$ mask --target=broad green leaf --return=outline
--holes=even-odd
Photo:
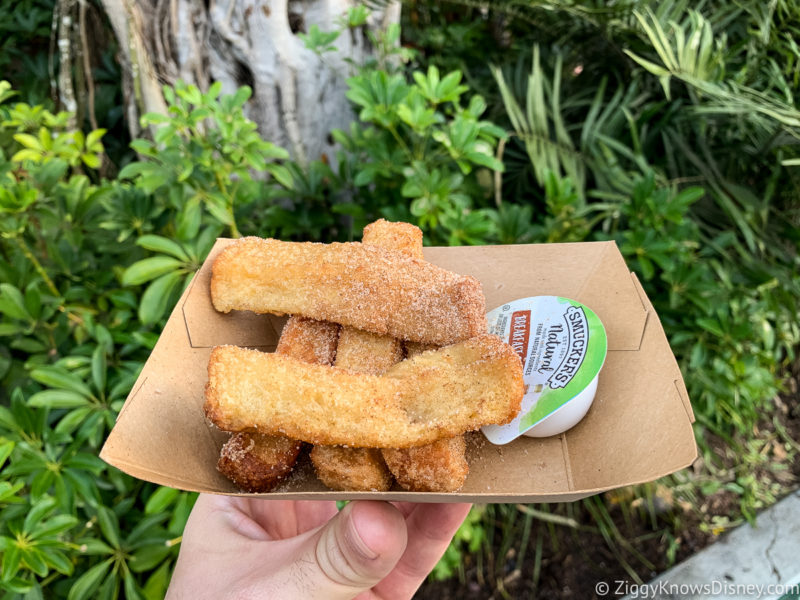
[[[198,234],[202,219],[202,210],[199,197],[195,197],[186,202],[176,219],[177,233],[178,240],[190,241],[194,239]]]
[[[170,580],[170,573],[171,571],[169,562],[164,562],[156,571],[151,574],[145,583],[144,588],[144,597],[148,600],[163,600]]]
[[[145,506],[145,514],[149,515],[159,513],[167,509],[173,502],[180,492],[176,489],[162,486],[157,489],[149,498]]]
[[[27,329],[24,325],[22,325],[15,323],[0,323],[0,336],[8,336],[15,335],[24,331]]]
[[[172,516],[167,528],[171,535],[181,535],[183,532],[192,509],[198,497],[197,493],[187,492],[182,492],[172,511]]]
[[[42,499],[35,503],[26,516],[23,525],[23,531],[30,533],[33,529],[41,520],[41,519],[53,509],[56,503],[55,499],[50,497],[43,497]]]
[[[86,539],[77,540],[80,555],[92,556],[103,555],[111,555],[114,551],[108,544],[96,538],[88,538]]]
[[[41,313],[42,302],[41,301],[41,295],[36,285],[30,285],[26,290],[24,300],[27,311],[34,319],[39,317]]]
[[[22,552],[21,561],[35,574],[40,577],[45,577],[49,570],[44,557],[39,549],[35,547],[31,548],[28,548]]]
[[[10,431],[20,431],[21,428],[14,415],[7,407],[0,405],[0,426],[1,426]]]
[[[83,153],[79,156],[85,165],[93,169],[99,169],[101,165],[101,161],[99,156],[95,154],[87,153]]]
[[[118,572],[115,570],[108,574],[103,582],[97,591],[95,595],[96,600],[118,600],[118,595],[120,579]]]
[[[107,365],[106,354],[104,346],[99,344],[93,352],[91,364],[92,379],[95,387],[99,395],[103,396],[105,391],[107,374]]]
[[[27,148],[39,151],[43,151],[44,149],[39,139],[33,135],[22,133],[14,134],[13,138],[22,145]]]
[[[82,394],[69,390],[46,390],[33,394],[28,400],[28,405],[33,407],[42,408],[60,409],[69,408],[77,408],[86,406],[90,404],[90,400]]]
[[[173,258],[162,256],[157,256],[138,261],[126,269],[122,277],[122,281],[123,285],[139,285],[181,267],[182,262]]]
[[[107,131],[106,129],[100,128],[89,133],[86,138],[86,147],[91,150],[91,147],[96,143],[100,141],[103,136]]]
[[[56,434],[71,434],[83,423],[86,418],[94,409],[90,406],[86,406],[71,411],[61,418],[54,430]]]
[[[8,545],[3,552],[2,567],[2,582],[9,582],[19,570],[20,566],[21,553],[18,545],[15,542]]]
[[[171,548],[164,542],[154,544],[149,544],[140,548],[134,552],[132,558],[129,562],[131,570],[138,573],[151,570],[159,564],[170,554]]]
[[[97,512],[98,523],[101,530],[110,544],[115,548],[120,548],[119,525],[117,517],[112,510],[104,506],[99,506]]]
[[[24,149],[15,153],[11,158],[12,162],[21,162],[25,160],[30,160],[36,162],[40,160],[42,156],[38,151],[30,149]]]
[[[73,527],[78,523],[78,519],[72,515],[64,514],[58,514],[40,523],[32,529],[31,536],[35,539],[39,539],[58,534]]]
[[[71,575],[74,570],[74,566],[71,560],[62,552],[54,548],[48,547],[42,547],[41,549],[48,564],[54,569],[60,573],[67,576]]]
[[[126,571],[124,576],[124,580],[125,600],[140,600],[142,597],[138,586],[133,575],[130,571]]]
[[[12,484],[7,481],[0,481],[0,502],[10,502],[17,492],[26,486],[24,481],[17,481],[16,483]],[[2,550],[1,546],[0,550]]]
[[[37,587],[28,579],[24,579],[21,577],[15,577],[9,581],[3,583],[4,591],[16,594],[28,594]]]
[[[64,461],[64,465],[70,467],[89,472],[96,475],[103,471],[107,466],[105,462],[95,455],[84,452],[79,452]]]
[[[19,289],[8,283],[2,283],[0,286],[0,311],[10,317],[22,320],[30,320],[31,318],[25,305],[24,297]]]
[[[79,496],[94,507],[99,501],[99,492],[94,477],[90,477],[85,471],[69,468],[65,468],[63,472],[63,476],[77,491]],[[100,413],[94,413],[93,416],[100,417]],[[99,445],[99,437],[94,445]],[[103,430],[99,429],[101,435]]]
[[[15,442],[10,440],[0,439],[0,467],[1,469],[6,460],[13,450],[15,446]]]
[[[50,491],[56,478],[55,472],[49,469],[47,469],[45,464],[43,469],[38,471],[31,482],[30,487],[30,497],[35,500],[40,498],[44,498],[46,494]]]
[[[178,243],[165,237],[154,235],[142,235],[136,242],[136,244],[146,249],[164,254],[170,255],[177,259],[184,261],[191,260],[184,248]]]
[[[118,179],[132,179],[155,168],[152,163],[142,162],[132,162],[125,166],[118,174]]]
[[[29,354],[34,354],[46,352],[48,350],[48,346],[41,341],[30,337],[15,339],[9,344],[11,348],[21,350]]]
[[[50,387],[74,392],[88,398],[93,398],[92,390],[79,378],[75,375],[53,366],[47,366],[38,368],[31,371],[31,377],[38,382]]]
[[[213,198],[206,202],[206,207],[209,213],[221,223],[225,225],[231,225],[233,222],[233,216],[229,208],[226,204],[224,199],[218,198]]]
[[[290,172],[286,167],[272,163],[266,165],[266,170],[283,186],[288,189],[293,189],[294,181]]]
[[[84,573],[73,585],[68,595],[68,600],[86,600],[91,597],[108,571],[114,559],[108,559],[94,566]]]
[[[145,291],[142,297],[138,313],[140,320],[145,324],[150,324],[156,322],[163,314],[166,309],[172,293],[175,288],[182,279],[182,274],[179,272],[173,272],[163,275],[151,283]]]

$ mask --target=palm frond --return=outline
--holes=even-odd
[[[715,36],[709,21],[696,11],[690,10],[682,22],[670,21],[664,25],[653,11],[647,10],[645,14],[637,11],[636,17],[659,59],[660,64],[626,49],[625,53],[646,70],[659,78],[667,98],[671,97],[670,80],[674,78],[683,82],[696,94],[697,101],[693,110],[700,114],[741,115],[772,129],[777,122],[795,137],[800,137],[800,112],[791,103],[782,101],[775,96],[729,79],[723,82],[725,35]],[[783,89],[788,91],[790,86],[784,84]],[[771,128],[768,121],[773,121]]]
[[[547,78],[541,66],[539,45],[534,45],[531,71],[528,77],[524,110],[510,88],[503,71],[494,65],[490,68],[496,80],[510,121],[516,134],[524,141],[538,184],[544,187],[548,171],[555,173],[559,176],[567,175],[574,181],[581,197],[584,198],[585,182],[585,167],[579,153],[567,131],[567,125],[561,114],[560,95],[562,60],[559,54],[557,57],[552,81]]]

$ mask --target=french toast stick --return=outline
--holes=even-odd
[[[469,472],[469,466],[466,456],[466,444],[463,434],[450,438],[439,440],[427,445],[402,449],[386,448],[381,450],[385,463],[400,485],[406,490],[424,492],[451,492],[460,489],[463,485]],[[421,344],[409,342],[405,344],[406,353],[410,357],[435,348]]]
[[[245,492],[266,492],[271,490],[291,473],[301,448],[301,442],[279,435],[265,435],[256,433],[240,432],[232,435],[221,448],[217,469]],[[276,352],[308,362],[319,364],[333,364],[339,331],[339,325],[292,316],[285,326],[281,335]]]
[[[380,375],[357,373],[340,368],[306,363],[290,357],[230,346],[214,347],[209,361],[204,410],[207,418],[221,429],[234,432],[243,431],[282,435],[316,444],[337,444],[357,447],[398,448],[422,445],[477,429],[483,425],[509,423],[519,411],[523,390],[521,361],[512,348],[495,336],[484,334],[459,343],[424,353],[398,363]]]
[[[379,449],[321,445],[315,445],[309,456],[319,478],[327,487],[337,490],[356,491],[387,491],[391,486],[393,478]],[[363,373],[379,374],[404,358],[402,342],[389,336],[376,334],[349,327],[343,327],[339,338],[335,366]],[[410,256],[422,259],[422,231],[417,227],[408,223],[395,223],[381,219],[364,227],[362,243],[398,250]]]
[[[486,331],[485,302],[480,283],[472,277],[458,275],[398,251],[358,242],[325,244],[290,242],[248,237],[237,240],[222,251],[212,265],[211,294],[214,309],[225,313],[231,310],[248,310],[258,313],[292,314],[327,321],[405,340],[444,345],[471,338]]]

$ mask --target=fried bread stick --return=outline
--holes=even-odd
[[[364,228],[362,239],[362,243],[402,252],[410,257],[423,260],[423,231],[418,227],[406,222],[389,222],[384,219],[380,219],[371,223]]]
[[[248,237],[236,241],[221,252],[212,266],[211,293],[214,308],[219,311],[250,310],[257,313],[296,314],[319,320],[324,320],[399,339],[441,345],[449,344],[479,335],[486,331],[485,302],[480,283],[472,277],[458,275],[397,251],[357,242],[325,244],[289,242]]]
[[[248,492],[266,492],[271,490],[291,472],[301,449],[302,443],[280,435],[263,435],[255,433],[241,432],[232,435],[221,448],[217,469],[241,489]]]
[[[434,492],[452,492],[461,488],[469,472],[469,467],[466,458],[466,444],[463,434],[450,438],[442,439],[423,446],[404,448],[385,448],[381,451],[388,467],[402,487],[411,491]]]
[[[456,436],[452,438],[439,440],[427,445],[402,449],[383,448],[381,452],[387,466],[402,487],[410,491],[433,492],[451,492],[460,489],[463,485],[469,472],[469,466],[466,456],[466,444],[463,436]],[[405,348],[409,358],[435,348],[415,343],[407,343]]]
[[[396,364],[380,376],[357,373],[339,368],[305,363],[287,356],[228,346],[214,347],[209,361],[204,410],[208,419],[223,430],[279,434],[316,444],[337,444],[357,447],[398,448],[422,445],[477,429],[483,425],[508,423],[519,412],[523,389],[521,361],[512,348],[495,336],[485,334],[460,343],[424,353]]]
[[[462,435],[456,437],[437,441],[427,445],[403,449],[381,449],[382,456],[389,469],[403,488],[413,491],[444,492],[457,490],[462,486],[468,474],[469,468],[466,458],[466,444]],[[423,259],[422,231],[413,225],[405,223],[388,223],[382,219],[367,226],[364,231],[363,242],[401,250],[419,259]],[[409,357],[436,347],[429,345],[407,342],[406,350]],[[380,350],[364,343],[361,347],[374,353]],[[343,350],[341,341],[336,365],[341,366],[339,359]]]
[[[387,491],[391,486],[393,478],[379,449],[371,448],[354,448],[339,446],[316,445],[309,454],[319,479],[328,487],[336,490],[357,491]],[[341,332],[337,349],[335,366],[362,373],[380,374],[403,358],[403,348],[401,342],[391,337],[376,334],[345,326]],[[416,258],[422,258],[422,230],[408,223],[394,223],[381,219],[365,227],[362,239],[363,243],[401,251]]]
[[[234,433],[222,447],[217,467],[220,472],[246,492],[266,492],[271,490],[289,474],[294,466],[301,448],[301,442],[279,435],[264,435],[256,433],[241,432]],[[333,364],[339,330],[339,325],[294,316],[287,323],[281,335],[276,352],[307,362],[319,364]]]
[[[353,448],[335,445],[314,445],[310,457],[318,477],[322,483],[333,490],[346,491],[388,491],[391,487],[393,478],[385,463],[380,450],[375,448]]]
[[[355,448],[339,446],[315,445],[311,452],[310,457],[319,478],[326,486],[337,490],[386,491],[392,486],[392,476],[386,465],[380,450],[375,448]],[[357,372],[378,375],[402,359],[403,351],[401,343],[393,338],[374,334],[351,328],[345,326],[341,332],[338,345],[335,366]]]

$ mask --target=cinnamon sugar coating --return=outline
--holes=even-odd
[[[352,448],[340,446],[320,445],[315,445],[310,453],[310,457],[319,478],[326,486],[334,490],[351,491],[388,491],[391,487],[393,479],[386,465],[379,449],[369,448]]]
[[[324,484],[336,490],[383,491],[390,489],[393,479],[380,450],[375,449],[317,445],[312,451],[310,457],[319,478]],[[403,358],[402,342],[391,337],[368,332],[350,327],[343,327],[340,334],[335,362],[337,367],[370,374],[380,374]],[[422,259],[422,231],[417,227],[407,223],[394,223],[381,219],[365,227],[362,239],[363,243],[398,250],[410,256]]]
[[[289,242],[249,237],[236,241],[220,253],[212,267],[211,294],[213,305],[218,311],[249,310],[258,313],[293,314],[336,323],[405,340],[444,345],[474,337],[486,331],[485,302],[480,284],[475,278],[458,275],[398,251],[358,242],[325,244]]]
[[[268,492],[290,474],[299,454],[301,443],[281,435],[265,435],[254,433],[240,432],[232,435],[221,448],[217,469],[244,491],[255,492]],[[339,325],[293,316],[284,327],[276,352],[308,362],[331,365],[334,361],[339,330]]]
[[[418,446],[494,423],[507,423],[518,413],[523,392],[521,361],[515,352],[497,337],[486,334],[402,361],[379,376],[353,372],[339,368],[305,363],[289,357],[229,346],[216,347],[211,354],[204,409],[207,417],[222,430],[279,434],[317,444],[386,448]]]
[[[388,467],[399,483],[404,489],[422,492],[453,492],[461,488],[469,472],[469,467],[466,458],[466,444],[463,434],[455,437],[441,440],[418,447],[390,449],[382,449],[382,453]]]
[[[269,492],[290,474],[301,449],[301,443],[283,436],[263,435],[243,432],[235,434],[222,446],[217,466],[219,471],[245,492]]]
[[[276,349],[277,353],[293,357],[306,362],[318,364],[333,364],[336,354],[340,328],[337,324],[294,316],[288,320],[283,329]]]
[[[386,465],[402,487],[410,491],[433,492],[451,492],[460,489],[463,485],[469,472],[469,466],[466,456],[466,444],[463,436],[456,436],[452,438],[436,441],[431,444],[403,449],[393,449],[385,448],[381,450]],[[405,348],[409,358],[425,352],[436,348],[432,346],[407,341]]]

